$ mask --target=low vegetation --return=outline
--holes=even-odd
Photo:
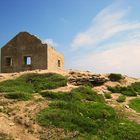
[[[120,95],[117,99],[116,101],[122,103],[120,102],[125,102],[126,98],[126,96],[122,95]]]
[[[23,92],[30,93],[34,92],[33,86],[31,84],[27,83],[25,78],[21,77],[15,79],[13,80],[9,80],[1,82],[0,83],[0,92]]]
[[[130,85],[131,86],[123,87],[118,86],[114,87],[108,87],[108,90],[112,92],[113,93],[122,93],[123,95],[130,96],[136,96],[140,94],[140,82],[137,82]]]
[[[0,82],[0,92],[6,92],[5,95],[5,97],[11,99],[24,100],[28,100],[32,98],[32,93],[38,92],[42,90],[48,89],[52,89],[67,85],[67,78],[59,74],[52,73],[48,73],[46,74],[26,74],[21,76],[17,78],[12,80],[8,80],[6,81]]]
[[[112,73],[107,77],[112,81],[119,81],[124,78],[123,77],[121,74]]]
[[[125,139],[130,140],[138,140],[140,139],[140,135],[139,131],[140,129],[140,125],[136,124],[136,123],[121,119],[113,108],[107,105],[106,104],[104,100],[103,96],[99,95],[90,88],[91,87],[83,86],[85,87],[81,87],[74,89],[70,92],[41,92],[40,94],[44,97],[51,101],[48,108],[46,108],[39,112],[37,116],[37,120],[39,124],[44,126],[47,127],[53,127],[64,128],[66,131],[77,132],[75,136],[74,137],[78,139],[91,139],[106,140],[110,139],[123,140]]]
[[[13,92],[9,93],[6,93],[5,96],[6,98],[11,99],[24,100],[24,101],[29,100],[32,98],[32,94],[26,93],[21,92],[23,93],[18,92],[16,93],[17,92],[11,93]]]
[[[37,92],[42,91],[40,90],[53,89],[60,87],[68,85],[67,84],[67,78],[59,74],[53,73],[48,73],[46,74],[31,74],[27,76],[26,77],[26,81],[27,83],[32,85],[34,90]]]
[[[91,87],[87,86],[81,86],[68,92],[59,92],[45,91],[48,89],[52,89],[67,85],[67,78],[61,75],[52,73],[46,74],[29,74],[23,75],[13,80],[4,81],[0,83],[0,91],[5,93],[5,97],[9,99],[24,100],[28,100],[32,98],[33,93],[38,92],[47,100],[49,100],[49,107],[42,110],[38,113],[36,117],[36,121],[41,125],[48,128],[63,128],[61,129],[67,133],[64,134],[72,134],[69,139],[82,139],[87,140],[91,139],[100,140],[140,140],[140,125],[130,121],[125,118],[117,112],[111,106],[107,105],[103,96],[98,94],[94,91],[93,91]],[[117,87],[110,89],[115,92],[118,91],[124,95],[118,98],[118,102],[122,102],[125,100],[125,94],[132,96],[132,93],[139,94],[140,90],[140,83],[135,83],[128,87]],[[134,109],[138,112],[140,112],[139,103],[140,98],[130,101],[129,106]],[[105,98],[110,99],[112,95],[109,93],[104,93]],[[0,138],[6,138],[7,136],[1,134]],[[4,108],[5,113],[11,111],[9,110]]]
[[[130,107],[135,110],[137,111],[135,112],[140,112],[140,98],[136,98],[131,100],[130,99],[129,107]]]
[[[89,86],[86,86],[82,87],[81,85],[81,87],[71,90],[71,92],[53,92],[49,91],[41,92],[40,93],[42,96],[48,98],[46,99],[57,100],[72,101],[70,100],[75,101],[85,101],[89,102],[92,101],[101,102],[105,102],[103,97],[102,95],[98,95],[94,90],[93,92]]]
[[[24,93],[32,93],[40,91],[46,89],[53,89],[58,87],[65,86],[67,83],[67,78],[59,74],[52,73],[49,73],[45,74],[26,74],[19,77],[13,80],[9,80],[1,82],[0,83],[0,92],[4,92],[13,93],[11,94],[8,94],[8,96],[10,95],[11,98],[11,96],[15,96],[17,97],[19,93],[23,93],[23,95],[25,95]]]
[[[107,99],[111,99],[112,98],[111,93],[107,92],[109,93],[104,93],[105,98]]]
[[[134,90],[136,93],[140,95],[140,82],[136,82],[132,84],[131,85],[131,86]]]

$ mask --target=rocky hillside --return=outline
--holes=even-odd
[[[0,140],[51,140],[74,139],[78,139],[83,140],[87,139],[104,140],[112,139],[121,140],[140,140],[140,79],[133,78],[116,74],[97,74],[86,71],[87,72],[70,70],[68,71],[61,71],[57,72],[43,71],[35,70],[37,71],[6,74],[0,74]]]

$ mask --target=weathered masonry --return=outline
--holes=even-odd
[[[30,34],[27,32],[21,32],[18,34],[4,46],[1,49],[1,72],[6,73],[18,72],[22,71],[39,69],[44,70],[44,69],[53,70],[60,70],[64,69],[64,58],[63,54],[60,53],[55,50],[51,45],[44,43],[42,43],[40,39],[39,39],[35,36]]]

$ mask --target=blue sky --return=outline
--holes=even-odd
[[[140,4],[140,0],[73,0],[0,0],[0,46],[2,47],[9,40],[19,32],[22,31],[27,31],[40,37],[44,41],[54,44],[57,49],[65,54],[65,64],[66,68],[78,69],[85,70],[90,70],[94,72],[100,73],[117,72],[137,77],[140,77],[140,9],[139,11]]]

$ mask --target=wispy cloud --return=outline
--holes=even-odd
[[[131,75],[138,77],[140,77],[140,72],[139,74],[140,68],[140,41],[135,39],[136,40],[127,41],[123,42],[115,43],[111,45],[112,47],[111,49],[107,50],[101,52],[93,53],[86,54],[78,59],[74,62],[77,68],[87,70],[87,69],[90,70],[98,72],[118,72],[126,74]]]
[[[117,34],[121,33],[122,32],[136,29],[140,29],[140,23],[136,21],[130,22],[126,20],[125,19],[125,18],[130,11],[131,9],[129,6],[128,8],[124,10],[119,8],[113,8],[116,6],[112,5],[104,9],[95,17],[94,18],[91,25],[89,27],[86,31],[78,33],[74,38],[72,44],[71,43],[72,48],[76,50],[77,49],[85,47],[93,47],[103,42],[104,41],[109,39]]]
[[[76,68],[87,70],[91,70],[95,72],[101,72],[105,73],[112,72],[118,72],[126,74],[133,76],[140,77],[140,25],[140,21],[134,20],[133,18],[133,20],[129,17],[132,13],[131,9],[135,7],[127,7],[123,8],[115,6],[116,2],[115,4],[109,6],[104,9],[97,14],[94,18],[91,25],[90,25],[88,29],[83,32],[79,32],[74,38],[71,44],[71,46],[74,50],[76,55],[80,51],[81,55],[75,57],[72,65]],[[115,40],[113,40],[116,36],[120,37],[119,39]],[[85,52],[87,53],[84,52],[86,48],[91,48]]]

